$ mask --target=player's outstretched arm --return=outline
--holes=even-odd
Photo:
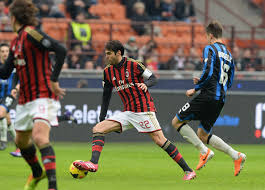
[[[112,86],[105,84],[104,85],[103,92],[102,101],[100,114],[99,118],[100,122],[104,120],[105,120],[105,119],[107,112],[111,97],[112,93]]]

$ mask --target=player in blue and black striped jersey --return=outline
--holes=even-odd
[[[214,152],[205,146],[204,143],[211,145],[212,147],[229,155],[234,161],[234,168],[235,166],[234,175],[236,176],[240,173],[246,159],[246,155],[235,150],[220,138],[212,134],[212,128],[220,114],[224,105],[227,90],[232,86],[234,75],[234,62],[231,54],[227,48],[222,42],[222,25],[216,21],[212,21],[206,28],[206,34],[209,45],[204,48],[203,55],[203,62],[204,64],[203,71],[200,78],[194,77],[193,81],[195,85],[194,89],[187,90],[186,95],[189,97],[193,96],[196,92],[200,90],[200,93],[190,101],[185,104],[178,112],[172,121],[172,124],[184,138],[195,146],[200,152],[200,159],[196,169],[198,170],[205,166],[206,163],[214,156]],[[197,133],[197,135],[187,123],[192,120],[199,120],[200,124]]]
[[[17,92],[19,88],[18,79],[17,75],[15,70],[14,69],[9,78],[5,80],[1,79],[0,80],[0,135],[1,133],[0,139],[1,147],[0,145],[0,150],[4,150],[6,148],[7,140],[7,131],[9,131],[13,137],[14,139],[16,134],[12,123],[10,117],[9,112],[10,108],[13,104],[17,95]],[[9,45],[4,43],[0,45],[0,64],[3,64],[7,58],[9,54]],[[20,155],[19,151],[16,155],[20,156]]]

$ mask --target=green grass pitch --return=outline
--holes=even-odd
[[[233,177],[233,163],[230,157],[216,150],[214,158],[208,162],[207,166],[201,170],[197,172],[197,178],[192,181],[182,181],[183,173],[178,166],[162,149],[151,143],[110,143],[106,142],[100,161],[99,171],[95,173],[90,173],[83,179],[74,179],[69,173],[69,167],[72,161],[79,159],[86,160],[90,159],[91,145],[87,143],[53,143],[57,157],[57,174],[59,190],[79,190],[83,189],[92,190],[162,190],[182,190],[180,189],[190,190],[265,190],[265,156],[264,145],[233,145],[234,148],[247,154],[247,159],[244,169],[238,177]],[[14,150],[14,146],[9,143],[9,147],[4,151],[0,151],[0,190],[22,190],[30,170],[22,158],[15,158],[9,155],[10,151]],[[192,168],[196,167],[198,160],[198,153],[196,149],[189,144],[178,144],[179,150],[188,163]],[[47,179],[40,182],[36,190],[47,190]]]

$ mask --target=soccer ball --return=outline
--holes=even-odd
[[[72,177],[77,179],[81,179],[85,177],[87,175],[88,171],[82,170],[80,170],[73,165],[73,164],[72,162],[69,169],[71,176],[72,174]],[[78,161],[82,161],[80,160],[75,160]]]

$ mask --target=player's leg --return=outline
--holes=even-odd
[[[8,133],[9,131],[13,139],[15,139],[16,135],[16,131],[15,131],[13,123],[11,121],[10,114],[8,113],[7,112],[6,117],[8,129]]]
[[[77,119],[74,117],[73,116],[71,112],[70,111],[66,111],[65,113],[64,111],[64,114],[60,116],[57,116],[58,122],[67,121],[71,121],[75,123],[77,123]]]
[[[153,141],[159,146],[166,151],[171,158],[176,162],[177,162],[180,167],[182,168],[185,173],[184,180],[190,180],[196,177],[196,175],[194,171],[190,168],[178,150],[178,148],[167,139],[165,137],[161,129],[160,131],[156,131],[151,133],[149,133]]]
[[[5,117],[6,117],[7,112],[5,107],[1,105],[0,106],[0,144],[1,142],[0,150],[2,150],[6,149],[7,143],[7,121]]]
[[[183,137],[186,140],[192,144],[199,150],[201,154],[206,154],[208,150],[208,149],[202,142],[198,137],[194,131],[187,123],[191,120],[198,120],[201,116],[201,108],[204,102],[200,95],[198,95],[198,96],[189,102],[188,102],[181,108],[173,119],[172,121],[172,125]]]
[[[56,158],[54,150],[50,143],[49,139],[50,129],[51,125],[47,121],[39,119],[35,119],[34,122],[34,126],[32,132],[32,138],[35,143],[39,149],[41,154],[42,160],[42,162],[44,166],[48,180],[48,189],[52,189],[56,190],[57,189],[56,170]]]
[[[216,149],[223,152],[231,157],[234,161],[234,175],[237,176],[243,168],[244,163],[246,159],[246,155],[235,150],[229,145],[222,140],[222,139],[217,136],[212,134],[208,135],[203,129],[199,128],[198,131],[198,136],[206,143],[210,145]]]
[[[24,190],[34,190],[38,182],[45,177],[45,173],[44,173],[40,164],[37,157],[36,150],[35,146],[31,140],[31,130],[29,131],[17,131],[15,141],[17,145],[20,149],[21,150],[21,154],[24,159],[28,164],[31,167],[32,173],[28,178],[26,183],[24,187]]]
[[[107,134],[114,131],[120,131],[121,129],[121,125],[118,121],[108,120],[104,120],[93,127],[93,131],[92,148],[92,155],[90,161],[84,162],[74,162],[74,165],[80,169],[85,170],[91,171],[92,172],[96,172],[98,169],[98,163],[105,141],[105,134]]]
[[[14,125],[11,120],[9,112],[8,114],[7,112],[6,117],[8,127],[8,131],[9,131],[11,135],[15,142],[16,135],[16,132],[14,128]],[[12,152],[10,152],[11,155],[15,157],[21,157],[21,153],[19,148],[16,148],[16,150]]]

